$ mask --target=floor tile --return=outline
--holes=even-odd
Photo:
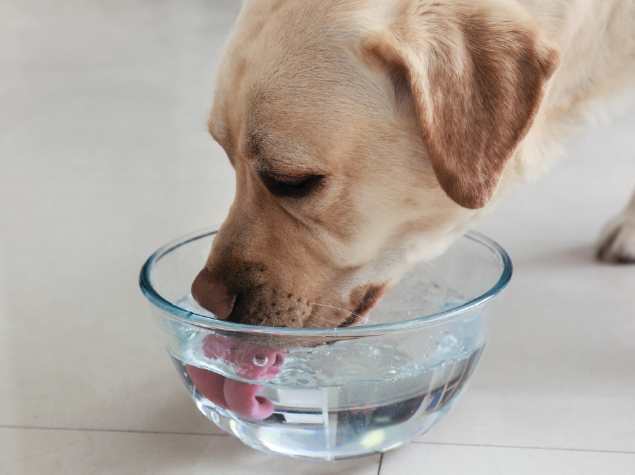
[[[511,448],[421,444],[414,443],[405,447],[384,454],[380,475],[424,474],[455,475],[568,475],[600,475],[611,474],[630,475],[635,474],[635,453],[582,452],[576,451]]]
[[[156,434],[120,432],[65,431],[11,429],[0,429],[0,473],[23,474],[47,473],[53,475],[82,475],[111,473],[121,475],[146,473],[151,474],[185,474],[278,475],[282,473],[292,473],[296,475],[375,475],[378,471],[380,455],[338,462],[303,461],[262,453],[246,446],[229,436]]]
[[[212,100],[213,80],[222,46],[237,14],[237,3],[229,0],[177,2],[171,1],[151,6],[141,1],[115,2],[67,0],[62,6],[46,0],[4,1],[0,18],[0,38],[5,46],[0,52],[3,75],[0,92],[3,109],[0,115],[0,183],[20,180],[71,181],[96,179],[100,181],[173,182],[177,179],[214,186],[224,182],[233,183],[233,173],[222,150],[207,133],[206,123]],[[171,163],[168,168],[159,164]]]
[[[72,187],[56,184],[42,184],[35,187],[41,200],[34,200],[31,186],[13,185],[0,188],[0,202],[16,200],[21,206],[5,210],[0,218],[0,271],[4,284],[0,290],[1,359],[0,401],[13,407],[12,411],[0,411],[0,424],[18,426],[206,432],[219,432],[194,406],[158,337],[147,304],[138,287],[138,274],[144,260],[161,244],[180,234],[209,224],[203,211],[208,206],[201,203],[198,211],[192,209],[190,197],[197,194],[192,186],[189,195],[179,188],[164,189],[155,197],[153,188],[104,184],[78,184]],[[155,207],[159,200],[164,200],[165,206]],[[165,228],[166,219],[174,228]]]

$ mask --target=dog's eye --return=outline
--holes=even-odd
[[[275,177],[271,176],[263,177],[263,181],[271,193],[272,193],[279,197],[287,197],[298,198],[307,196],[318,188],[324,177],[320,175],[312,175],[299,178]]]

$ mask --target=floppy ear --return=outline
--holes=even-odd
[[[542,36],[538,28],[520,8],[487,1],[461,5],[413,0],[386,31],[370,36],[362,47],[389,68],[399,96],[399,83],[407,83],[420,127],[422,140],[440,185],[450,198],[463,207],[475,209],[485,206],[493,196],[508,161],[531,125],[542,99],[547,82],[557,67],[560,55]]]

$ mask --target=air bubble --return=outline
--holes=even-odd
[[[259,366],[264,366],[268,363],[268,359],[267,356],[260,354],[259,354],[255,356],[253,360],[254,365]]]

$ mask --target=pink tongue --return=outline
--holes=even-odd
[[[191,380],[202,395],[219,407],[230,410],[240,416],[254,420],[264,419],[270,416],[274,410],[273,403],[265,397],[255,395],[263,390],[265,386],[232,380],[214,372],[187,364],[187,370]],[[219,335],[209,335],[204,339],[203,346],[204,354],[209,358],[223,361],[228,364],[233,364],[237,375],[246,379],[261,381],[267,381],[276,377],[280,372],[284,357],[282,352],[244,343],[240,341]]]
[[[202,395],[219,407],[230,410],[240,416],[255,420],[264,419],[270,416],[274,410],[273,403],[265,397],[255,395],[264,389],[263,385],[250,384],[230,379],[214,372],[187,364],[187,370],[191,380]]]
[[[187,371],[193,383],[202,395],[216,405],[224,409],[230,409],[225,399],[223,388],[226,377],[219,374],[191,365],[187,365]]]
[[[260,392],[265,388],[262,385],[250,384],[230,379],[226,379],[224,387],[224,391],[225,397],[232,411],[241,416],[251,419],[257,420],[264,419],[272,415],[274,410],[274,406],[272,402],[263,396],[256,396],[256,393]]]

